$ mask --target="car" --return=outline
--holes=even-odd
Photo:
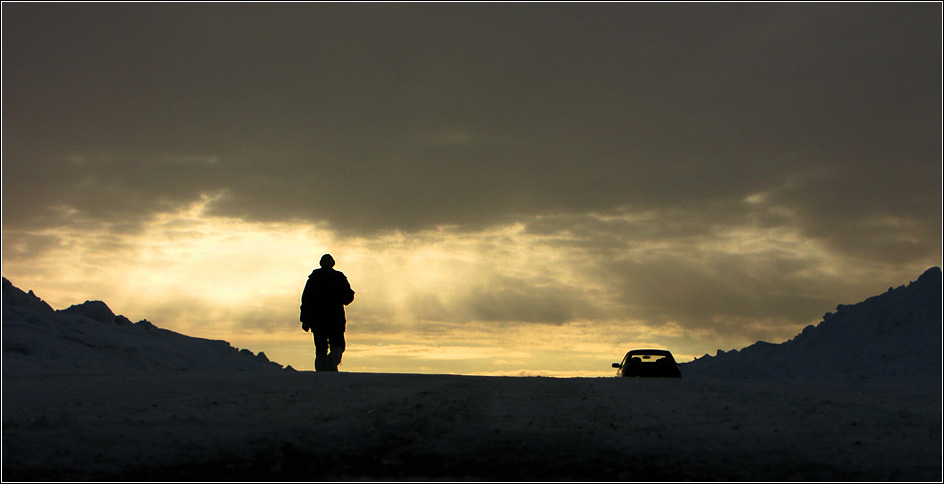
[[[681,378],[681,370],[670,351],[661,349],[635,349],[628,352],[621,363],[613,363],[612,367],[618,369],[616,377],[648,377]]]

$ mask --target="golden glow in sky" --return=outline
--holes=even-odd
[[[208,208],[223,195],[206,196],[198,203],[152,217],[136,231],[124,233],[99,225],[80,233],[51,229],[38,233],[5,233],[5,251],[15,252],[21,237],[48,237],[59,241],[41,257],[4,262],[4,275],[24,290],[32,289],[57,309],[89,299],[102,299],[118,314],[193,336],[224,340],[299,369],[311,369],[313,349],[310,334],[301,331],[297,312],[305,280],[323,253],[332,253],[358,295],[348,309],[348,347],[342,367],[346,371],[605,376],[624,352],[635,347],[663,347],[674,351],[679,361],[686,361],[723,346],[728,349],[752,343],[758,333],[779,342],[818,320],[815,312],[799,322],[774,319],[775,332],[766,333],[762,314],[752,323],[757,333],[724,333],[733,322],[750,329],[751,319],[725,320],[724,302],[695,298],[706,306],[695,308],[690,300],[648,300],[645,295],[699,290],[698,274],[710,276],[720,258],[757,259],[757,277],[764,277],[765,261],[807,264],[810,280],[843,270],[823,247],[788,230],[737,227],[711,235],[635,243],[611,241],[604,247],[587,246],[579,233],[540,233],[518,223],[479,232],[462,233],[446,227],[410,235],[391,233],[373,238],[337,238],[330,229],[307,224],[247,222],[208,214]],[[632,264],[639,269],[643,284],[674,280],[672,286],[653,287],[634,296],[632,283],[615,278],[594,261],[593,250],[612,253],[610,264]],[[592,222],[640,227],[657,222],[658,213],[590,216]],[[687,267],[691,274],[667,273],[661,280],[645,272],[654,269],[672,271],[675,264]],[[683,319],[693,314],[705,317],[701,324]],[[755,304],[771,304],[768,293]]]

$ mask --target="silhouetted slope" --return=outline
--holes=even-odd
[[[206,371],[227,370],[277,370],[283,367],[268,360],[263,353],[255,355],[248,350],[238,350],[225,341],[196,338],[159,328],[146,320],[133,323],[124,316],[114,314],[103,301],[90,301],[57,311],[31,292],[25,293],[3,277],[2,284],[2,308],[3,370],[4,374],[53,370],[58,371],[83,370],[106,371],[177,370]]]
[[[794,338],[781,344],[758,342],[739,351],[724,352],[719,350],[716,356],[705,356],[681,365],[684,377],[790,378],[803,377],[893,378],[941,378],[942,350],[942,273],[940,268],[932,267],[907,286],[901,286],[853,305],[838,305],[835,313],[827,313],[817,326],[810,325]]]

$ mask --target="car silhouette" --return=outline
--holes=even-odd
[[[657,349],[636,349],[628,352],[621,363],[613,363],[612,367],[618,369],[616,377],[650,377],[681,378],[681,370],[670,351]]]

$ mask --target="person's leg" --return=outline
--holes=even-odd
[[[315,371],[325,371],[327,368],[329,342],[327,335],[320,331],[312,329],[315,347]]]
[[[341,363],[342,354],[346,347],[346,344],[343,331],[336,331],[329,337],[330,352],[328,355],[328,359],[333,365],[335,371],[337,370],[337,366]]]

